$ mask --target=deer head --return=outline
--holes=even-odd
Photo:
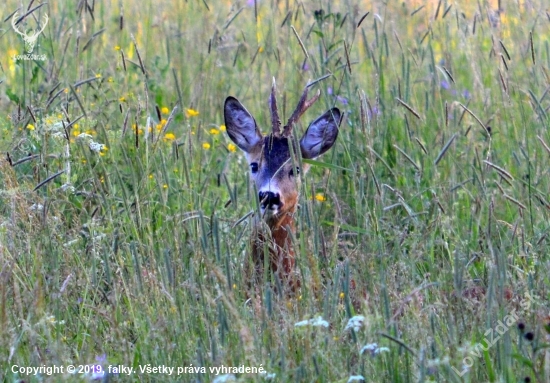
[[[269,220],[295,211],[298,197],[298,172],[302,170],[305,174],[309,167],[304,164],[304,169],[300,169],[292,162],[291,147],[296,155],[300,155],[305,159],[312,159],[318,157],[332,147],[337,139],[341,116],[339,109],[335,108],[330,109],[312,122],[309,126],[299,142],[299,148],[295,148],[292,132],[294,126],[304,112],[318,99],[320,92],[308,100],[308,87],[306,87],[295,110],[281,132],[276,100],[275,80],[272,89],[269,101],[271,114],[272,132],[265,136],[260,132],[255,120],[243,105],[235,97],[228,97],[225,102],[224,113],[225,123],[229,137],[246,154],[252,178],[256,185],[262,214]]]
[[[15,12],[12,18],[12,26],[16,33],[22,36],[23,40],[25,44],[25,51],[30,55],[34,49],[34,47],[39,35],[43,32],[48,22],[48,16],[44,14],[44,23],[41,29],[33,30],[29,32],[23,32],[18,29],[17,24],[17,12]]]

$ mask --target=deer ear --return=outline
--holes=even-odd
[[[254,119],[250,113],[246,109],[235,97],[228,97],[225,101],[224,112],[224,116],[227,132],[231,140],[241,149],[246,153],[250,153],[262,140],[262,135],[258,128]]]
[[[326,112],[321,116],[311,123],[300,142],[302,157],[306,159],[312,159],[317,157],[325,152],[333,146],[338,136],[338,130],[341,120],[341,113],[338,108],[332,108]]]

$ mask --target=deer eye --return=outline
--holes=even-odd
[[[300,168],[298,167],[295,168],[290,170],[289,175],[291,177],[292,177],[299,174],[300,172]]]
[[[258,171],[258,163],[254,162],[250,164],[251,172],[253,173],[257,173]]]

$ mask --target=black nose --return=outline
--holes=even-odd
[[[280,197],[278,193],[276,194],[272,192],[268,191],[266,192],[259,192],[259,198],[261,206],[263,209],[268,208],[272,209],[274,207],[278,207],[280,204]]]

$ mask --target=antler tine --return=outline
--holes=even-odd
[[[12,17],[12,26],[16,33],[20,34],[20,35],[24,36],[24,33],[19,30],[17,26],[16,19],[17,21],[17,16],[18,12],[15,12],[13,16]]]
[[[44,16],[44,23],[42,27],[38,33],[36,34],[39,34],[43,32],[47,24],[49,19],[48,20],[48,16],[46,13]]]
[[[275,136],[279,136],[280,134],[280,129],[281,123],[279,118],[277,105],[276,98],[276,85],[275,78],[273,78],[272,87],[271,93],[269,101],[271,113],[271,118],[273,134]]]
[[[288,137],[291,133],[294,125],[308,108],[315,103],[320,96],[320,90],[318,90],[316,94],[310,99],[307,99],[308,93],[308,86],[306,86],[297,106],[295,110],[289,119],[286,126],[284,127],[283,136]]]

